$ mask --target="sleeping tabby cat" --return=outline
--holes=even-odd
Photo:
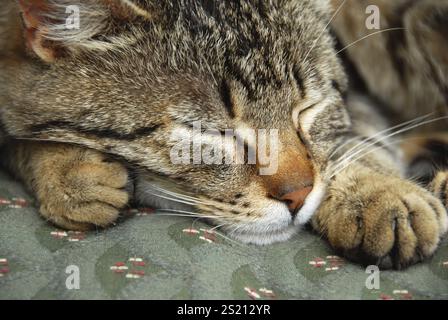
[[[0,116],[4,142],[1,159],[35,194],[44,217],[61,227],[80,230],[111,225],[131,200],[144,205],[156,206],[174,214],[188,214],[205,218],[238,240],[249,243],[267,244],[288,239],[311,219],[313,227],[328,239],[331,245],[348,256],[369,263],[391,260],[398,269],[432,255],[447,230],[447,173],[442,171],[436,175],[428,190],[405,177],[407,168],[396,147],[385,135],[429,120],[418,115],[444,111],[447,104],[446,40],[447,5],[437,1],[377,1],[385,15],[382,23],[405,25],[406,31],[374,37],[344,51],[377,99],[389,104],[394,116],[385,121],[374,104],[351,91],[333,39],[327,27],[334,12],[338,9],[333,27],[341,43],[347,45],[364,33],[365,1],[348,2],[317,0],[231,0],[227,1],[207,0],[8,0],[0,10]],[[278,169],[274,175],[259,175],[260,162],[253,165],[174,165],[170,157],[174,142],[171,138],[175,131],[190,134],[195,121],[201,121],[203,128],[220,130],[244,128],[279,130]],[[80,29],[63,27],[71,4],[80,10]],[[411,120],[386,131],[393,121],[401,122]],[[410,150],[407,154],[415,158],[420,153]]]

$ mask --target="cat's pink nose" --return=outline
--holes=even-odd
[[[287,204],[290,211],[293,216],[295,216],[300,208],[302,207],[307,197],[311,192],[313,188],[312,186],[304,188],[285,194],[279,199],[283,201]]]

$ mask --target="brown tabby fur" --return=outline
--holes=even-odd
[[[288,239],[315,213],[312,224],[334,247],[350,257],[376,263],[389,257],[398,269],[432,255],[448,228],[446,209],[440,199],[446,200],[448,173],[440,172],[427,190],[405,177],[406,166],[387,145],[376,149],[346,167],[342,165],[359,142],[389,125],[370,102],[348,91],[347,80],[329,32],[325,31],[333,10],[327,1],[301,0],[276,0],[265,2],[250,0],[215,1],[209,0],[126,1],[122,0],[76,1],[81,7],[82,26],[80,30],[70,31],[54,28],[65,16],[65,6],[74,2],[61,0],[22,1],[20,7],[10,0],[0,11],[0,121],[5,142],[1,158],[33,191],[40,203],[42,215],[63,228],[82,229],[112,224],[130,199],[176,212],[189,212],[209,220],[237,239],[250,243],[265,244]],[[233,128],[279,129],[279,168],[274,176],[259,176],[257,169],[262,165],[175,165],[170,161],[171,133],[176,129],[189,130],[193,122],[201,119],[203,127],[221,130]],[[399,79],[390,64],[383,63],[381,45],[376,56],[366,41],[348,51],[348,55],[366,81],[371,92],[389,104],[397,123],[434,110],[443,111],[445,80],[438,69],[447,66],[435,44],[426,50],[433,50],[429,64],[436,65],[433,82],[419,87],[422,96],[432,95],[421,111],[415,109],[423,103],[414,93],[419,77],[429,66],[415,66],[405,75],[409,82]],[[291,214],[281,196],[312,184],[313,190],[298,213]],[[346,31],[362,29],[358,21],[335,19],[333,26],[342,43],[349,44],[359,34]],[[398,18],[385,1],[378,1],[389,20],[408,17],[405,11]],[[358,7],[352,4],[341,11],[340,16],[350,16]],[[413,55],[414,49],[400,47],[399,56]],[[444,13],[444,7],[433,1],[421,1]],[[364,62],[368,53],[382,60],[374,64]],[[382,72],[368,73],[373,64]],[[434,24],[434,39],[438,39],[438,25]],[[405,105],[412,106],[409,114],[402,112]],[[20,9],[24,20],[24,28],[19,21]],[[410,35],[419,39],[418,30]],[[391,80],[379,81],[385,75]]]

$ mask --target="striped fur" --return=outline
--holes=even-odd
[[[160,207],[173,214],[186,214],[211,221],[234,238],[247,243],[267,244],[288,239],[313,217],[313,226],[327,238],[333,246],[348,256],[372,260],[390,257],[398,268],[432,255],[448,226],[445,207],[435,195],[444,194],[441,176],[429,191],[405,178],[406,166],[397,149],[392,146],[390,125],[427,113],[416,107],[423,103],[415,85],[431,97],[425,110],[441,110],[444,94],[443,56],[421,52],[420,56],[402,40],[409,37],[418,42],[419,33],[402,33],[397,39],[375,38],[373,49],[364,42],[347,50],[348,56],[373,93],[397,116],[385,119],[379,112],[377,104],[351,92],[329,29],[330,22],[342,44],[349,44],[363,29],[355,17],[358,5],[341,7],[333,22],[330,4],[338,8],[341,2],[320,0],[231,0],[227,1],[207,0],[76,0],[21,1],[25,37],[0,52],[0,123],[9,140],[3,147],[2,159],[35,193],[45,217],[60,226],[73,229],[84,229],[112,224],[129,199]],[[257,171],[261,165],[175,165],[170,158],[173,132],[190,133],[194,122],[200,120],[205,129],[216,129],[219,135],[229,128],[279,129],[279,170],[272,176],[260,176]],[[402,0],[400,10],[378,0],[387,14],[386,25],[411,24],[427,9]],[[80,5],[82,21],[79,31],[59,28],[67,3]],[[298,211],[290,212],[283,195],[312,186],[312,190]],[[0,34],[9,33],[19,20],[18,13],[0,21]],[[407,52],[414,61],[426,61],[422,67],[405,63]],[[19,11],[13,2],[8,2],[14,13]],[[426,81],[431,70],[433,83]],[[246,142],[246,148],[255,148],[250,142]],[[438,17],[432,25],[437,30]]]

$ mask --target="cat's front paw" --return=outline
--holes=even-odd
[[[62,150],[44,163],[41,168],[42,172],[36,178],[35,185],[42,215],[60,227],[73,230],[87,230],[96,227],[105,227],[111,224],[118,218],[120,209],[127,205],[129,198],[128,194],[125,190],[128,180],[128,173],[125,167],[117,162],[108,162],[101,153],[91,150],[60,146],[67,151]]]
[[[342,252],[347,257],[365,264],[377,264],[385,268],[392,266],[399,269],[422,260],[432,255],[437,248],[441,238],[446,232],[448,228],[447,213],[440,200],[424,189],[410,182],[397,178],[389,177],[374,173],[344,178],[329,189],[329,196],[317,214],[313,222],[327,237],[331,245]]]

